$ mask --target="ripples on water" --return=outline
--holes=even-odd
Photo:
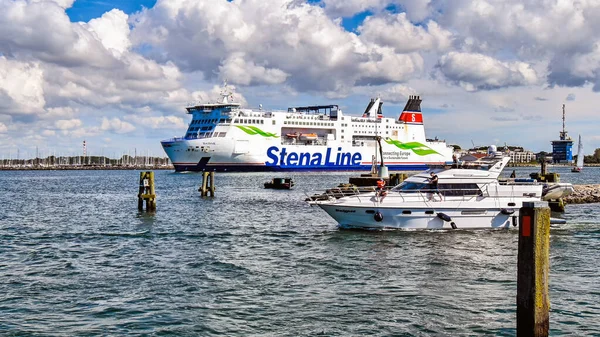
[[[216,198],[199,198],[200,174],[178,174],[162,171],[156,172],[158,210],[155,216],[137,212],[138,171],[43,172],[0,172],[0,257],[0,334],[33,336],[40,335],[270,335],[274,336],[321,335],[515,335],[517,231],[388,231],[384,232],[340,231],[325,213],[302,202],[306,194],[347,181],[351,173],[328,174],[306,173],[295,175],[296,191],[263,190],[261,185],[274,174],[216,174]],[[575,205],[567,207],[567,225],[551,231],[551,335],[600,335],[600,291],[597,256],[600,245],[600,223],[596,205]],[[559,167],[564,182],[595,183],[600,169],[587,169],[579,176]],[[520,176],[533,169],[517,169]]]

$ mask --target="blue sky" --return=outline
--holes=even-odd
[[[347,114],[360,115],[371,97],[382,96],[386,116],[398,116],[408,95],[421,94],[427,136],[463,146],[517,144],[535,151],[550,151],[550,143],[560,132],[562,103],[567,107],[567,129],[573,138],[582,133],[587,154],[600,147],[600,113],[596,110],[600,79],[600,40],[596,27],[600,14],[591,3],[550,2],[539,0],[523,3],[519,0],[464,2],[393,0],[345,1],[339,0],[254,0],[238,1],[216,0],[160,1],[124,1],[44,0],[0,2],[0,156],[34,151],[36,147],[51,152],[78,153],[85,138],[91,152],[118,153],[135,150],[162,155],[159,140],[184,134],[189,118],[182,109],[188,101],[213,98],[224,78],[236,87],[236,98],[246,106],[282,109],[295,105],[338,104]],[[12,15],[19,5],[24,15]]]
[[[106,12],[116,8],[121,10],[127,14],[131,14],[141,10],[143,8],[152,8],[155,4],[157,0],[136,0],[104,1],[82,0],[78,0],[74,2],[72,7],[67,9],[66,12],[72,22],[84,21],[86,22],[92,19],[99,17]]]

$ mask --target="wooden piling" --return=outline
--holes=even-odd
[[[200,192],[202,197],[209,196],[214,197],[215,192],[214,177],[214,171],[210,171],[212,172],[203,172],[203,177],[202,181],[201,186],[199,189]]]
[[[139,188],[138,199],[138,208],[140,211],[144,211],[144,201],[146,201],[146,211],[156,211],[156,199],[154,181],[154,172],[150,171],[140,172]]]
[[[517,336],[524,337],[535,337],[548,336],[549,328],[549,312],[550,306],[548,290],[549,264],[550,209],[546,202],[524,202],[519,214],[518,270],[517,281]]]

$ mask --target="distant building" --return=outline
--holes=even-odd
[[[510,151],[509,155],[510,155],[512,164],[513,163],[526,163],[531,162],[536,160],[536,155],[533,151],[523,150],[518,149],[514,151]]]
[[[552,141],[552,161],[555,163],[573,163],[573,156],[572,151],[573,141],[569,136],[567,139],[564,139]]]

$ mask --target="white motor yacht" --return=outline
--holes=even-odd
[[[524,202],[542,201],[543,184],[531,179],[498,179],[500,174],[511,158],[496,151],[495,146],[491,146],[486,157],[474,162],[462,163],[441,168],[433,168],[410,177],[390,190],[384,198],[376,192],[372,192],[348,196],[337,199],[332,197],[327,200],[310,201],[310,204],[319,206],[338,222],[341,228],[382,229],[474,229],[507,228],[518,225],[519,209]],[[429,180],[432,171],[439,177],[437,190],[432,189]]]

